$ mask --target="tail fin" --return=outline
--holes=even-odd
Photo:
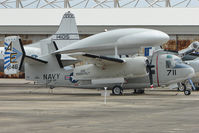
[[[19,69],[20,71],[21,69],[25,55],[25,52],[23,47],[22,44],[20,37],[16,36],[8,36],[10,37],[6,37],[4,43],[5,52],[4,53],[4,73],[7,74],[14,74],[18,73]]]
[[[56,43],[58,47],[58,49],[62,49],[61,48],[78,40],[79,40],[79,36],[77,27],[75,18],[74,14],[73,14],[69,12],[68,12],[64,14],[61,21],[60,25],[57,31],[53,37],[53,39]]]

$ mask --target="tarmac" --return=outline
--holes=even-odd
[[[0,79],[0,133],[76,133],[199,133],[199,92],[192,92],[191,96],[186,96],[181,92],[173,91],[168,89],[148,90],[142,95],[131,94],[131,90],[126,90],[123,96],[108,96],[106,105],[104,102],[104,97],[100,95],[103,91],[96,90],[82,89],[66,88],[62,87],[56,88],[52,92],[47,88],[39,86],[35,86],[32,82],[26,81],[22,79]]]

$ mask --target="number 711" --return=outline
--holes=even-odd
[[[168,74],[167,72],[167,76],[172,75],[176,75],[176,70],[167,70]]]

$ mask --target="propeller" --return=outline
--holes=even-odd
[[[153,89],[153,76],[152,73],[153,75],[151,68],[156,67],[150,63],[149,64],[149,60],[146,60],[146,67],[147,71],[149,74],[150,88]]]

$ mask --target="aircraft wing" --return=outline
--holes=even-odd
[[[89,63],[91,63],[97,65],[105,65],[116,64],[120,64],[125,63],[125,60],[119,58],[104,56],[97,55],[85,53],[76,53],[69,55],[71,56],[78,59],[78,60],[87,61]]]
[[[49,62],[41,59],[35,58],[34,58],[30,56],[25,55],[27,56],[25,56],[25,61],[29,63],[30,64],[47,64]]]
[[[65,56],[63,57],[62,55],[61,59],[61,63],[62,61],[63,66],[67,66],[78,63],[79,62],[81,62],[75,58],[71,58],[70,56]]]

